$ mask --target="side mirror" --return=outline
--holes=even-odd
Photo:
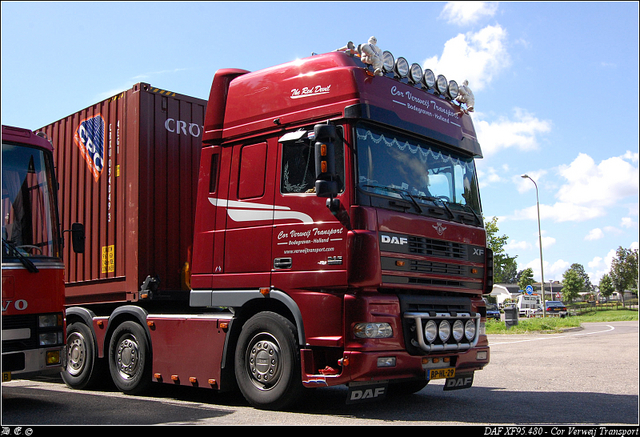
[[[315,154],[316,182],[315,185],[317,196],[333,198],[338,195],[338,186],[335,165],[335,142],[337,138],[336,127],[328,124],[323,124],[314,126],[315,140],[314,150]]]
[[[85,245],[85,229],[83,224],[79,223],[73,223],[71,231],[72,242],[72,246],[75,253],[84,253]]]

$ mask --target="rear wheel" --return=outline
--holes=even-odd
[[[138,324],[131,321],[127,321],[118,326],[115,330],[110,343],[109,352],[109,368],[113,382],[119,390],[127,394],[137,394],[142,392],[150,385],[151,379],[151,358],[149,353],[150,349],[148,343],[147,336],[143,328]]]
[[[68,325],[67,330],[67,363],[65,368],[61,373],[61,377],[68,386],[75,389],[81,389],[94,387],[104,374],[103,364],[97,357],[94,339],[90,328],[81,322],[76,322]]]
[[[294,325],[287,319],[275,313],[269,312],[263,312],[254,316],[245,323],[240,334],[235,354],[235,372],[238,385],[243,395],[254,407],[266,409],[283,409],[293,404],[301,395],[303,390],[300,367],[300,354],[296,338],[296,330]]]

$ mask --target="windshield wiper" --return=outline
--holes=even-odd
[[[461,204],[462,208],[469,211],[473,214],[476,219],[478,223],[478,224],[482,224],[482,220],[481,218],[473,208],[467,204]]]
[[[38,273],[39,271],[32,261],[25,257],[13,243],[3,238],[2,240],[5,246],[5,248],[9,249],[13,253],[15,257],[19,259],[20,261],[30,273]],[[6,252],[9,254],[9,251]]]
[[[451,218],[454,218],[455,216],[445,201],[437,197],[431,196],[421,196],[418,198],[422,199],[434,202],[434,203],[438,203],[442,205],[443,209],[445,209]]]
[[[372,188],[376,188],[386,190],[392,191],[398,193],[402,195],[406,195],[411,201],[418,211],[420,213],[422,213],[422,209],[419,205],[415,198],[410,194],[408,190],[392,187],[386,186],[370,185],[362,185],[362,187]]]

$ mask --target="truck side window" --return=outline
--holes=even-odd
[[[308,136],[309,132],[313,137],[313,131],[310,131],[301,138],[290,140],[281,139],[282,146],[281,191],[284,194],[297,193],[315,193],[315,182],[316,178],[315,171],[314,140]],[[336,168],[339,178],[339,190],[343,192],[344,186],[344,154],[342,142],[335,146],[336,158]]]
[[[264,195],[266,171],[267,143],[261,143],[259,144],[247,145],[242,148],[241,155],[240,169],[238,185],[238,199],[245,199],[249,198],[260,197]]]

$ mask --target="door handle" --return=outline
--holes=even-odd
[[[288,269],[292,267],[292,258],[288,257],[284,257],[286,258],[275,258],[274,261],[274,268],[277,269]]]

